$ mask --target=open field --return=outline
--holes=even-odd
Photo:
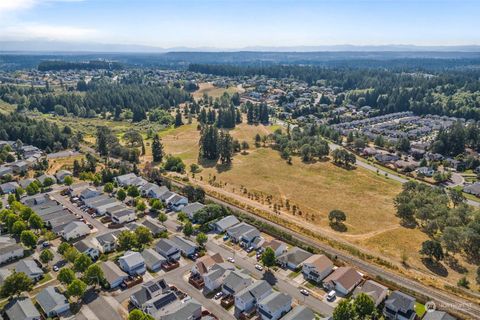
[[[0,113],[9,113],[13,111],[15,111],[16,107],[13,105],[7,103],[1,100],[0,101]]]
[[[207,93],[209,97],[210,96],[214,98],[216,98],[222,96],[225,91],[231,95],[237,92],[241,93],[243,89],[236,87],[222,88],[216,87],[211,83],[200,83],[199,85],[199,89],[192,94],[195,99],[197,100],[202,98],[204,93]]]

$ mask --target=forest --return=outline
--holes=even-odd
[[[109,70],[118,70],[123,68],[122,64],[118,62],[99,60],[94,60],[86,62],[74,62],[58,60],[50,60],[48,61],[43,61],[39,63],[38,68],[39,71],[47,71],[70,70],[102,70],[100,69]]]

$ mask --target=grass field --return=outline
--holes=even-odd
[[[197,100],[202,98],[204,93],[207,93],[209,97],[210,96],[214,98],[216,98],[222,96],[225,91],[231,95],[234,93],[244,91],[240,88],[236,87],[222,88],[216,87],[211,83],[200,83],[199,85],[199,89],[193,93],[193,97]]]

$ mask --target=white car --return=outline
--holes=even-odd
[[[335,300],[336,296],[336,292],[333,290],[331,290],[327,295],[326,297],[327,301],[331,301]]]
[[[53,267],[53,271],[58,272],[59,270],[58,266],[54,265]]]
[[[217,294],[215,294],[214,298],[217,300],[221,298],[223,296],[223,292],[222,291],[218,292]]]
[[[228,261],[231,263],[235,263],[235,259],[232,257],[228,257],[227,260]]]
[[[263,271],[263,266],[259,265],[261,264],[256,264],[255,267],[257,270],[262,271]]]
[[[301,289],[300,292],[302,294],[306,296],[309,296],[309,291],[305,289]]]

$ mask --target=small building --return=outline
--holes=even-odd
[[[272,241],[264,242],[262,246],[265,250],[268,246],[269,247],[275,252],[275,257],[278,257],[287,251],[287,245],[283,242],[276,239],[275,239],[270,240]]]
[[[100,255],[100,252],[97,247],[92,244],[89,240],[85,239],[79,241],[74,244],[74,246],[80,253],[88,255],[94,261],[98,259]]]
[[[90,234],[90,230],[88,226],[84,223],[80,221],[71,221],[63,227],[63,228],[59,233],[66,241],[70,241],[70,240],[85,236],[89,234]]]
[[[152,299],[170,291],[169,287],[163,279],[155,281],[151,280],[142,284],[141,288],[130,296],[130,302],[137,308],[143,310],[146,303]]]
[[[19,181],[18,182],[18,183],[22,189],[26,189],[31,183],[36,181],[35,179],[31,178],[25,178],[27,179],[23,179]]]
[[[162,265],[167,262],[167,259],[158,253],[154,250],[150,248],[148,248],[143,250],[141,254],[145,262],[147,269],[153,272],[156,272],[161,269]]]
[[[145,261],[140,253],[131,251],[126,251],[123,256],[119,258],[118,262],[120,266],[121,269],[130,275],[140,275],[145,273],[146,272],[146,268]]]
[[[308,258],[312,256],[312,254],[300,248],[296,247],[292,247],[285,253],[279,256],[277,260],[278,264],[283,268],[288,268],[294,270],[301,267],[304,261],[308,259]]]
[[[101,195],[102,193],[99,189],[91,187],[86,187],[82,192],[81,190],[79,198],[83,201],[84,200],[93,198]]]
[[[444,311],[432,310],[426,313],[423,319],[424,320],[455,320],[457,319]]]
[[[2,178],[7,175],[12,175],[13,173],[13,171],[11,167],[1,166],[0,167],[0,178]]]
[[[122,231],[120,230],[114,230],[116,231],[106,233],[93,238],[92,243],[92,244],[98,248],[100,252],[104,253],[108,253],[113,251],[116,250],[117,246],[118,238],[117,240],[118,234]]]
[[[376,307],[377,307],[386,299],[388,292],[388,288],[372,280],[366,280],[362,285],[357,287],[354,291],[353,295],[355,297],[361,293],[367,294],[367,295],[371,297],[374,302]]]
[[[326,289],[331,290],[335,289],[338,293],[344,295],[348,295],[362,280],[362,275],[353,268],[349,267],[339,267],[331,274],[323,280],[323,285]]]
[[[153,236],[157,237],[158,236],[165,231],[166,231],[166,227],[160,225],[154,221],[154,220],[147,217],[141,224],[146,227],[152,232]]]
[[[294,308],[283,317],[282,320],[315,320],[317,319],[313,311],[310,309],[306,307],[301,305],[298,305]]]
[[[233,242],[238,243],[240,242],[249,247],[251,243],[255,238],[260,236],[260,232],[255,227],[243,222],[227,229],[227,234]]]
[[[174,211],[179,211],[188,204],[188,200],[186,197],[173,193],[165,202],[168,208]]]
[[[195,203],[188,204],[181,209],[181,211],[185,213],[189,218],[191,220],[193,220],[194,214],[199,211],[205,207],[204,205],[198,202],[193,202]]]
[[[148,183],[142,186],[140,191],[142,195],[142,196],[155,199],[160,199],[162,195],[169,191],[167,187],[165,186],[159,186],[155,184],[151,183]]]
[[[197,244],[192,241],[189,240],[179,236],[172,236],[171,240],[176,246],[176,247],[180,249],[181,254],[188,257],[188,256],[192,256],[198,249],[198,248]]]
[[[121,285],[122,282],[128,278],[128,275],[123,271],[112,261],[108,261],[100,263],[100,268],[103,270],[104,276],[106,280],[109,285],[110,289],[114,289]]]
[[[215,264],[219,263],[223,263],[224,261],[222,257],[219,253],[215,253],[217,254],[211,255],[207,254],[197,260],[193,266],[190,272],[194,275],[198,275],[202,276],[211,270],[211,269]]]
[[[292,298],[287,294],[275,291],[268,296],[266,298],[259,302],[258,307],[258,312],[262,320],[277,320],[286,314],[291,310]]]
[[[214,223],[213,222],[213,227],[217,232],[222,233],[226,231],[227,231],[227,229],[231,228],[236,225],[240,223],[240,222],[235,216],[231,215],[229,215]]]
[[[5,312],[9,319],[13,319],[15,320],[19,319],[26,320],[41,320],[41,315],[35,307],[33,303],[30,298],[20,298],[8,304],[5,308]]]
[[[12,194],[21,186],[16,182],[8,182],[0,185],[0,192],[3,194]]]
[[[232,264],[222,263],[218,263],[213,265],[209,271],[203,275],[203,279],[205,284],[205,288],[207,292],[216,290],[221,287],[225,279],[235,268]]]
[[[63,183],[66,177],[69,176],[73,176],[73,175],[70,171],[66,170],[60,170],[55,174],[56,180],[62,183]]]
[[[137,178],[136,174],[132,173],[129,173],[127,174],[115,177],[115,180],[118,184],[119,185],[123,187],[126,186],[130,186],[132,181]]]
[[[52,179],[50,180],[54,183],[53,184],[57,183],[55,176],[46,174],[44,174],[36,178],[42,185],[45,185],[45,181],[48,179]]]
[[[229,273],[222,283],[222,290],[226,295],[230,295],[234,296],[241,291],[253,283],[252,279],[249,275],[237,270],[229,272]]]
[[[112,222],[118,224],[122,224],[130,222],[135,220],[136,218],[136,214],[134,210],[132,209],[124,209],[126,210],[119,211],[112,213],[111,218],[112,216]]]
[[[427,167],[419,167],[417,170],[417,174],[422,175],[426,177],[431,177],[435,174],[435,170],[433,168]]]
[[[22,257],[24,256],[24,251],[23,247],[15,242],[16,241],[11,238],[7,237],[0,237],[0,264],[5,264],[3,263],[9,262]]]
[[[26,274],[31,280],[35,282],[41,279],[42,278],[44,273],[42,269],[38,266],[34,260],[30,259],[23,259],[18,262],[15,267],[15,272],[19,273],[22,272]]]
[[[177,245],[175,243],[168,239],[160,239],[157,243],[155,247],[155,250],[169,261],[175,261],[179,260],[181,256],[181,252]]]
[[[235,306],[237,310],[241,312],[250,310],[257,306],[258,302],[259,302],[265,298],[273,292],[272,287],[264,280],[259,280],[250,285],[239,292],[235,296]]]
[[[480,182],[475,182],[475,183],[468,185],[463,188],[463,191],[466,193],[474,195],[478,197],[480,197]]]
[[[40,291],[36,298],[37,302],[45,314],[49,317],[55,317],[62,314],[70,309],[70,306],[68,301],[64,295],[58,292],[56,288],[52,286],[49,286]]]
[[[306,280],[310,280],[319,283],[333,271],[334,264],[332,262],[327,256],[323,255],[315,254],[310,257],[304,261],[302,268],[302,272]]]
[[[412,320],[416,319],[415,305],[416,299],[399,291],[395,291],[390,294],[384,305],[383,314],[387,319]]]

